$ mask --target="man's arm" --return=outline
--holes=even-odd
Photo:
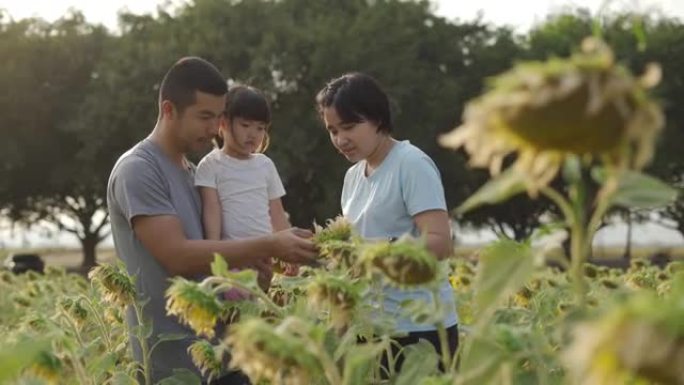
[[[310,231],[299,229],[292,229],[278,232],[274,234],[252,239],[215,241],[211,240],[188,240],[185,236],[179,219],[173,215],[160,215],[156,216],[137,216],[132,219],[134,233],[144,246],[170,274],[191,277],[209,273],[214,253],[222,255],[231,267],[244,267],[252,263],[257,259],[265,259],[275,256],[287,262],[300,263],[309,263],[316,253],[315,247],[311,241],[305,238],[311,237]]]
[[[452,244],[449,218],[446,211],[442,210],[429,210],[416,214],[413,218],[415,223],[421,234],[426,239],[426,248],[439,259],[443,259],[452,255],[453,251],[453,244]]]

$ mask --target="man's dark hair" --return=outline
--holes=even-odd
[[[393,128],[388,97],[378,82],[370,76],[362,73],[348,73],[331,81],[317,94],[316,101],[320,114],[324,108],[333,107],[344,123],[358,123],[362,121],[369,121],[378,125],[378,132],[383,131],[390,134]]]
[[[196,99],[196,91],[210,94],[218,96],[224,96],[227,92],[227,85],[223,76],[215,66],[202,58],[196,57],[184,57],[179,60],[168,70],[161,83],[159,95],[159,103],[165,100],[171,101],[180,114],[189,106],[195,103]]]

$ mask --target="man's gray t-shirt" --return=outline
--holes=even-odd
[[[169,285],[169,274],[145,248],[132,230],[132,219],[137,216],[175,215],[179,218],[187,239],[203,239],[200,197],[194,185],[194,168],[185,169],[170,160],[157,144],[149,139],[144,139],[120,157],[116,163],[110,176],[107,189],[107,200],[113,237],[118,256],[124,261],[128,272],[135,280],[139,298],[150,300],[144,306],[143,316],[152,322],[153,336],[148,343],[151,348],[157,335],[173,333],[187,333],[188,338],[177,341],[166,341],[159,344],[153,352],[151,362],[153,370],[152,375],[154,383],[172,374],[172,370],[178,368],[187,368],[200,375],[187,353],[188,347],[195,337],[190,329],[178,323],[177,317],[166,315],[164,294]],[[142,357],[139,345],[136,340],[131,338],[135,360],[142,362]],[[133,308],[128,308],[127,321],[131,327],[138,325]]]

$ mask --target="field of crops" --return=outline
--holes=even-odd
[[[316,230],[313,240],[321,255],[315,267],[302,267],[296,276],[277,275],[268,292],[261,289],[254,270],[232,271],[219,255],[212,264],[212,275],[199,282],[175,277],[166,292],[166,311],[201,337],[188,349],[194,363],[204,375],[215,379],[229,369],[240,369],[256,385],[345,385],[368,384],[424,385],[538,384],[543,385],[684,385],[684,262],[676,261],[660,267],[638,258],[620,270],[589,264],[594,236],[613,209],[646,210],[670,205],[682,191],[642,172],[653,154],[655,140],[664,124],[662,108],[647,92],[659,82],[661,72],[657,65],[646,66],[643,76],[635,76],[617,62],[611,49],[599,37],[585,39],[580,50],[569,58],[519,64],[493,80],[486,94],[466,104],[463,125],[439,138],[440,145],[455,149],[464,148],[472,166],[487,168],[492,178],[457,208],[457,215],[525,193],[532,199],[544,196],[558,209],[556,215],[524,242],[502,239],[474,252],[476,259],[457,257],[439,262],[419,239],[405,237],[393,242],[370,242],[357,236],[350,224],[341,217]],[[150,384],[149,352],[178,336],[160,335],[158,341],[147,341],[151,328],[141,316],[145,300],[138,297],[133,280],[119,264],[103,264],[90,272],[89,280],[51,267],[45,274],[0,274],[0,381],[21,384]],[[395,318],[382,309],[382,285],[402,289],[424,288],[433,294],[428,301],[408,300],[399,304],[402,312],[416,322],[435,326],[442,348],[447,346],[445,315],[454,305],[459,313],[460,345],[456,355],[443,348],[440,354],[428,342],[419,342],[398,352],[404,359],[401,370],[396,370],[393,338],[396,334]],[[161,384],[200,384],[192,373],[179,371]],[[128,330],[121,317],[124,307],[133,308],[143,326]],[[447,278],[456,294],[456,303],[442,303],[438,288]],[[129,335],[142,341],[143,363],[131,360]],[[223,293],[237,288],[247,293],[249,300],[227,300]],[[215,335],[215,325],[230,322],[226,335]],[[567,255],[556,252],[567,238]]]
[[[671,365],[683,358],[684,280],[682,262],[674,262],[664,270],[637,259],[627,271],[585,265],[583,272],[589,287],[584,303],[577,302],[568,274],[538,264],[540,249],[505,240],[481,249],[478,264],[459,257],[448,261],[449,279],[456,293],[461,332],[461,345],[457,357],[438,357],[431,345],[421,343],[405,351],[406,361],[401,372],[382,376],[378,359],[388,347],[391,328],[384,319],[374,318],[365,302],[372,292],[369,288],[379,278],[399,286],[429,285],[438,278],[436,266],[428,265],[423,280],[410,279],[376,263],[393,255],[419,255],[406,244],[374,246],[327,240],[323,249],[325,268],[303,269],[298,277],[277,276],[268,295],[260,294],[254,274],[229,272],[221,263],[214,264],[214,276],[199,284],[177,279],[169,291],[169,310],[205,337],[213,324],[239,311],[241,320],[233,324],[229,334],[213,345],[202,339],[192,350],[197,365],[206,373],[219,373],[223,369],[220,355],[232,351],[234,365],[264,383],[335,384],[389,383],[404,384],[527,384],[610,383],[647,383],[680,384],[683,378],[681,365]],[[2,380],[20,384],[134,384],[136,374],[145,370],[132,361],[125,323],[121,319],[122,306],[132,301],[130,281],[114,264],[94,272],[93,281],[50,267],[45,274],[1,275],[0,324],[2,328]],[[436,318],[444,303],[406,303],[406,310],[413,318]],[[256,300],[233,303],[222,300],[217,293],[235,286],[255,292]],[[358,345],[356,335],[376,335],[374,342]],[[420,257],[401,260],[415,269],[425,263]],[[438,362],[449,362],[447,372],[439,373]],[[179,375],[176,383],[193,383]]]

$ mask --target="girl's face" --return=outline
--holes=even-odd
[[[257,121],[236,117],[230,121],[223,119],[220,130],[221,135],[224,141],[224,147],[230,155],[243,158],[248,157],[259,150],[264,140],[268,126],[266,122]]]
[[[385,132],[379,132],[377,124],[369,121],[355,122],[343,122],[334,107],[327,107],[323,109],[323,118],[327,130],[330,136],[331,141],[335,148],[351,162],[356,162],[366,159],[373,154],[386,136]]]

